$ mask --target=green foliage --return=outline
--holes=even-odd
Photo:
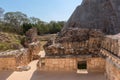
[[[3,19],[3,21],[1,18],[0,23],[0,31],[6,32],[10,32],[24,35],[26,31],[29,31],[27,30],[33,27],[36,27],[38,31],[39,36],[40,35],[47,34],[53,34],[59,32],[60,32],[60,31],[64,25],[65,22],[64,21],[60,21],[58,22],[52,21],[48,23],[45,22],[40,20],[39,18],[32,17],[28,18],[30,17],[27,17],[27,15],[21,12],[8,12],[4,14]],[[1,7],[0,10],[0,15],[2,15],[4,11]]]
[[[21,12],[8,12],[4,14],[4,20],[8,23],[12,24],[13,26],[20,27],[20,25],[24,24],[22,23],[27,23],[28,21],[27,15]]]
[[[23,29],[23,33],[24,33],[29,29],[32,27],[36,27],[38,31],[39,36],[40,35],[47,34],[53,34],[61,31],[62,28],[64,24],[64,22],[58,22],[52,21],[49,23],[41,22],[39,21],[38,23],[34,24],[29,23],[27,24],[23,24],[22,29]]]
[[[28,23],[29,21],[26,14],[25,14],[21,12],[8,12],[4,14],[4,22],[5,24],[9,24],[10,25],[13,30],[14,28],[14,31],[20,34],[21,32],[22,34],[21,30],[22,32],[21,27],[22,24],[23,26],[23,23]],[[5,25],[5,27],[6,27],[6,26]]]
[[[30,24],[25,23],[22,25],[22,30],[24,35],[25,33],[25,32],[29,30],[31,27],[32,29],[33,24],[28,23]]]
[[[0,51],[10,50],[14,50],[22,48],[21,41],[23,38],[22,36],[10,33],[0,32]]]

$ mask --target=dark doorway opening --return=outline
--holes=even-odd
[[[78,62],[77,66],[78,70],[84,70],[82,69],[87,70],[87,61],[78,61]]]

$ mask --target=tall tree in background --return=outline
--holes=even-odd
[[[4,17],[4,21],[9,24],[13,27],[14,27],[14,28],[17,32],[21,32],[21,25],[23,25],[23,23],[28,23],[29,21],[27,15],[21,12],[8,12],[6,13],[5,13]]]
[[[2,21],[4,10],[3,8],[0,8],[0,21]]]
[[[29,20],[31,24],[36,24],[41,21],[39,18],[31,17],[30,16]]]
[[[28,22],[28,18],[27,15],[21,12],[7,12],[6,14],[5,12],[4,19],[5,21],[12,24],[14,26],[18,27],[24,23],[27,23]]]
[[[4,9],[0,8],[0,21],[1,19],[0,24],[0,31],[9,32],[20,34],[23,34],[24,35],[27,30],[33,27],[36,27],[38,31],[39,36],[40,35],[47,34],[52,34],[56,33],[60,31],[64,25],[65,22],[64,21],[60,21],[56,22],[57,21],[52,21],[48,23],[40,20],[39,18],[33,17],[27,17],[27,15],[21,12],[8,12],[4,14]]]

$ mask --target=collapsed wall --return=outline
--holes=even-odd
[[[24,66],[28,65],[28,62],[29,64],[32,60],[40,58],[39,57],[38,55],[40,51],[41,46],[40,48],[40,42],[37,38],[37,31],[35,29],[31,29],[26,32],[26,36],[24,41],[24,45],[25,47],[19,50],[14,50],[2,52],[0,54],[0,70],[15,70],[18,69],[16,68],[20,66]]]
[[[44,45],[45,52],[46,54],[45,58],[41,59],[38,64],[38,69],[42,71],[77,71],[78,69],[78,63],[84,61],[86,62],[87,66],[87,71],[90,72],[104,72],[105,70],[105,60],[104,60],[99,56],[100,52],[101,42],[104,36],[104,35],[101,31],[94,29],[86,29],[74,28],[70,28],[58,35],[55,39],[48,41],[48,43]]]
[[[19,50],[9,51],[1,52],[0,55],[0,70],[14,70],[18,67],[17,66],[27,65],[30,61],[30,54],[29,54],[27,49],[21,49]]]
[[[60,56],[71,55],[75,56],[80,55],[87,55],[98,56],[100,48],[102,37],[103,39],[104,34],[97,30],[93,29],[92,30],[88,29],[72,28],[69,29],[63,32],[59,35],[53,40],[49,40],[47,44],[44,45],[45,53],[46,51],[46,56]]]
[[[31,53],[31,58],[30,59],[32,60],[39,59],[40,56],[38,55],[40,52],[41,48],[40,41],[35,42],[31,43],[30,43],[28,48],[30,53]]]

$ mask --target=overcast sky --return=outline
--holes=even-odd
[[[57,21],[64,21],[62,20],[66,21],[68,20],[70,16],[73,12],[77,6],[81,4],[82,0],[0,0],[0,7],[6,10],[4,11],[7,12],[11,12],[20,11],[28,15],[29,17],[32,16],[39,18],[44,21],[48,22],[52,20]]]

